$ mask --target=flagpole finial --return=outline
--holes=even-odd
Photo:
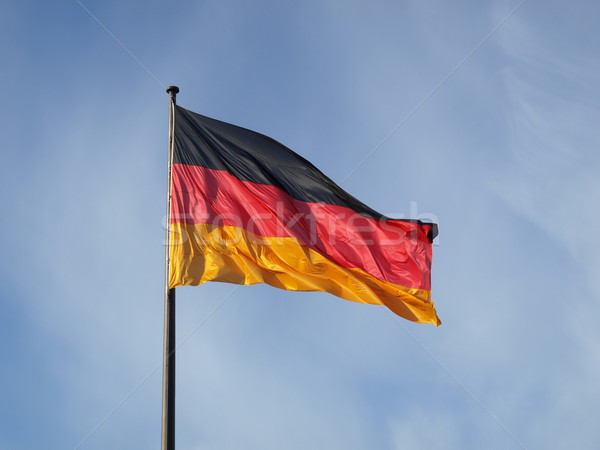
[[[166,88],[166,92],[170,94],[178,94],[179,92],[179,88],[176,86],[169,86]]]

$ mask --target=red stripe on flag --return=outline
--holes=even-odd
[[[320,203],[308,203],[293,198],[277,187],[241,181],[225,171],[174,163],[171,221],[175,223],[200,223],[235,226],[265,237],[294,237],[300,244],[311,248],[343,267],[362,269],[378,279],[416,289],[430,290],[431,244],[426,236],[431,226],[412,222],[393,220],[376,220],[361,215],[348,208]]]

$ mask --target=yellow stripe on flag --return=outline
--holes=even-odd
[[[342,267],[314,250],[300,244],[294,237],[264,237],[256,235],[240,227],[197,224],[174,223],[169,226],[171,231],[170,268],[170,288],[187,285],[198,285],[208,281],[216,281],[247,285],[263,283],[286,290],[327,292],[351,301],[384,305],[399,315],[414,322],[440,324],[430,297],[430,291],[405,287],[380,280],[360,269]]]

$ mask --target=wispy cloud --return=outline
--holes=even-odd
[[[566,49],[561,53],[550,47],[553,43],[544,32],[516,17],[502,36],[501,45],[509,59],[504,71],[507,100],[505,114],[511,137],[511,152],[491,184],[498,195],[563,245],[581,264],[583,271],[588,267],[597,268],[600,263],[600,240],[595,237],[594,228],[600,219],[600,211],[596,204],[600,194],[600,178],[596,175],[600,169],[600,157],[597,150],[600,145],[600,132],[595,125],[600,119],[600,92],[596,87],[600,78],[597,56]]]
[[[549,260],[544,262],[549,277],[564,277],[564,292],[557,296],[558,303],[540,302],[540,308],[557,308],[564,311],[565,341],[571,342],[568,359],[561,370],[556,369],[548,380],[556,395],[549,403],[545,418],[538,416],[533,427],[540,430],[550,422],[564,422],[564,431],[557,434],[554,444],[557,448],[576,444],[586,447],[591,442],[598,442],[599,434],[587,418],[597,415],[597,402],[600,396],[596,381],[600,375],[600,354],[592,344],[600,339],[595,323],[600,310],[600,286],[597,275],[600,270],[600,241],[595,230],[600,222],[598,203],[600,196],[600,131],[597,126],[600,121],[599,60],[597,54],[585,50],[575,38],[558,42],[556,37],[534,19],[520,17],[510,23],[499,42],[507,58],[503,73],[506,95],[504,110],[506,122],[510,135],[510,149],[505,155],[504,163],[489,172],[489,186],[510,208],[530,221],[556,245],[564,249],[568,255],[565,260]],[[586,33],[582,27],[579,38],[584,38]],[[566,412],[578,410],[573,416]]]

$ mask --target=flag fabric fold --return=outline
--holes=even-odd
[[[440,324],[430,294],[430,274],[433,240],[437,234],[437,225],[416,220],[398,220],[387,218],[362,203],[339,187],[309,162],[278,142],[264,135],[191,112],[175,105],[174,152],[172,162],[169,288],[186,285],[198,285],[210,280],[240,284],[265,283],[284,290],[326,292],[351,301],[384,305],[397,314],[412,321]]]

